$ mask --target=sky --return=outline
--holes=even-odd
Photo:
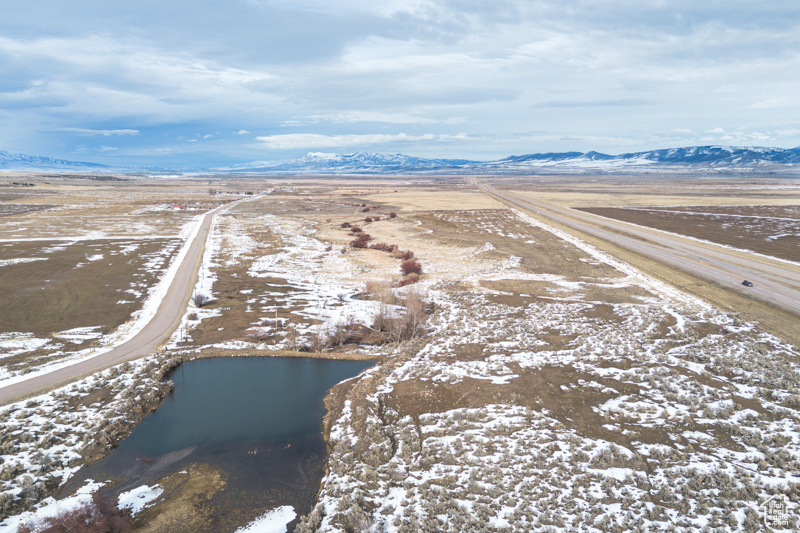
[[[107,164],[203,167],[289,159],[311,152],[355,153],[360,151],[407,154],[421,157],[487,160],[535,152],[596,151],[614,154],[680,146],[713,145],[800,147],[800,2],[789,0],[347,0],[139,0],[135,2],[119,0],[0,0],[0,150]]]

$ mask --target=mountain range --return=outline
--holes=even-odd
[[[554,171],[573,172],[643,170],[647,168],[683,168],[687,170],[768,170],[789,169],[800,164],[800,147],[790,149],[759,147],[704,146],[666,149],[611,155],[593,151],[585,152],[538,153],[509,157],[493,161],[478,161],[459,159],[429,159],[397,154],[368,153],[362,152],[351,154],[310,153],[297,159],[282,161],[257,161],[225,167],[205,169],[210,172],[243,174],[272,173],[348,174],[461,173],[521,174]],[[24,171],[70,171],[74,172],[111,171],[112,167],[94,163],[54,159],[49,157],[31,156],[0,151],[0,169]],[[116,171],[135,170],[122,168],[112,168]]]
[[[556,171],[617,171],[668,166],[701,169],[713,168],[720,169],[772,169],[800,164],[800,147],[789,149],[757,147],[738,147],[705,146],[667,149],[612,155],[592,151],[588,152],[537,153],[510,157],[493,161],[480,161],[445,159],[426,159],[397,154],[358,153],[346,154],[310,153],[297,159],[286,161],[258,161],[214,170],[233,173],[303,173],[348,174],[441,173],[528,173],[547,170]]]
[[[86,162],[72,161],[40,156],[33,156],[21,154],[14,154],[0,150],[0,170],[27,171],[98,171],[110,168],[101,164]]]

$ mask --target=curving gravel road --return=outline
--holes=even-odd
[[[193,289],[193,280],[199,268],[201,256],[215,215],[219,212],[245,200],[241,200],[217,208],[205,214],[198,231],[190,245],[163,300],[153,318],[131,339],[107,352],[43,374],[37,374],[28,379],[0,388],[0,405],[61,385],[123,362],[152,354],[167,341],[180,323]]]
[[[534,200],[512,193],[498,191],[488,186],[481,185],[482,189],[487,193],[534,214],[607,241],[747,295],[800,316],[800,265],[712,244],[701,243],[672,234],[638,226]],[[754,283],[754,287],[746,287],[740,284],[746,279]]]

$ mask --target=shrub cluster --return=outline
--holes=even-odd
[[[413,284],[417,283],[420,279],[418,274],[414,273],[410,273],[402,278],[402,279],[398,281],[397,286],[402,287]]]
[[[369,241],[373,240],[373,237],[366,233],[360,232],[353,241],[350,242],[350,246],[354,248],[366,248]]]
[[[379,242],[381,243],[376,243],[369,246],[369,248],[390,253],[397,249],[397,245],[390,245],[384,242]]]
[[[408,251],[404,251],[397,249],[391,252],[391,257],[403,260],[408,260],[414,257],[414,252],[409,250]]]
[[[199,308],[203,307],[212,301],[212,298],[208,295],[204,293],[196,292],[192,297],[192,301],[193,305]]]
[[[75,509],[63,511],[57,515],[49,517],[38,523],[26,523],[19,526],[18,533],[72,532],[93,533],[122,533],[130,530],[130,519],[126,513],[117,509],[107,498],[96,492],[92,500]]]
[[[415,258],[410,258],[402,261],[400,265],[401,272],[405,275],[412,274],[416,274],[418,275],[422,273],[422,268],[420,264]]]

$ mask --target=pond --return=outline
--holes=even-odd
[[[232,531],[271,508],[291,504],[299,516],[308,512],[316,496],[323,471],[326,451],[321,432],[321,423],[325,412],[323,398],[331,387],[371,366],[374,362],[272,357],[206,358],[184,363],[173,372],[174,391],[155,412],[149,415],[106,457],[80,470],[66,488],[73,489],[88,479],[115,482],[109,493],[114,495],[183,471],[189,465],[201,465],[208,470],[219,473],[224,481],[224,490],[213,490],[203,505],[208,515],[207,531]]]

